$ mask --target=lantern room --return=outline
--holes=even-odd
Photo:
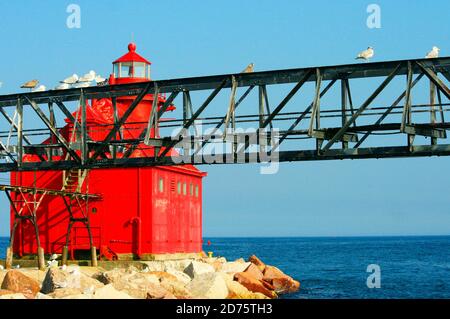
[[[150,74],[150,70],[151,62],[139,55],[136,51],[136,44],[131,42],[128,46],[128,53],[127,53],[118,59],[113,62],[113,72],[110,78],[110,84],[117,84],[148,81],[151,80]]]

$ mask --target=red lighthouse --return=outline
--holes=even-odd
[[[49,254],[68,251],[74,259],[93,249],[102,257],[109,259],[153,259],[166,254],[190,255],[202,252],[202,178],[207,175],[191,165],[176,166],[79,170],[62,171],[11,172],[11,185],[24,189],[57,190],[54,194],[42,191],[38,196],[17,190],[12,193],[11,226],[14,230],[13,251],[16,256],[37,254],[39,250]],[[88,133],[93,141],[102,141],[108,133],[101,127],[111,127],[116,119],[122,116],[135,98],[131,97],[119,97],[115,100],[109,98],[87,101],[86,118]],[[151,63],[136,53],[136,44],[130,43],[126,54],[113,62],[113,72],[108,81],[110,85],[134,82],[150,81],[150,69]],[[136,139],[147,125],[152,104],[156,101],[159,107],[165,103],[165,96],[148,94],[144,97],[123,126],[120,133],[122,139]],[[66,124],[60,131],[66,140],[73,142],[78,138],[73,123],[66,119]],[[35,215],[36,222],[21,222],[16,225],[15,212],[28,210]],[[130,157],[154,154],[154,147],[140,144],[131,153]],[[126,149],[118,146],[116,157],[122,156]],[[35,161],[35,155],[25,155],[23,161]],[[78,193],[95,194],[95,196],[78,197],[73,195]],[[152,129],[150,137],[158,137],[158,129]],[[42,143],[49,144],[53,142],[51,137]],[[74,118],[79,118],[78,110],[72,114]],[[66,154],[53,154],[54,157],[64,157]],[[175,110],[173,106],[166,111]]]

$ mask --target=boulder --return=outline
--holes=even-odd
[[[186,285],[187,284],[191,281],[191,277],[184,273],[184,272],[176,270],[177,269],[169,269],[171,268],[167,269],[166,268],[166,272],[171,275],[172,275],[178,280]]]
[[[65,270],[57,268],[52,268],[48,269],[47,273],[43,282],[41,292],[45,294],[53,293],[56,289],[65,288],[73,288],[78,289],[81,291],[92,287],[99,288],[103,286],[101,282],[93,278],[87,276],[80,272],[79,267],[67,267]]]
[[[234,279],[249,290],[253,292],[256,292],[261,293],[270,298],[275,298],[277,297],[276,293],[266,288],[262,282],[256,279],[249,274],[244,272],[240,272],[235,274]]]
[[[248,260],[259,268],[260,271],[263,272],[266,266],[257,256],[253,255],[251,256],[250,256]]]
[[[185,287],[190,291],[194,298],[222,299],[225,299],[228,295],[228,289],[226,283],[224,279],[220,274],[214,273],[204,273],[194,277],[194,279]]]
[[[268,282],[271,282],[273,278],[287,277],[285,276],[288,276],[281,271],[281,270],[276,267],[267,265],[263,271],[264,277],[263,279]]]
[[[0,287],[2,283],[5,276],[6,276],[7,270],[0,270]]]
[[[164,288],[162,286],[153,284],[149,284],[146,291],[146,299],[176,299],[176,298],[172,293],[168,291]]]
[[[11,294],[14,294],[15,292],[10,290],[0,289],[0,296]]]
[[[23,274],[17,270],[9,270],[5,276],[2,284],[1,289],[8,290],[12,291],[16,293],[21,293],[29,298],[33,298],[39,292],[40,288],[39,283],[35,280]]]
[[[273,286],[276,293],[281,294],[288,293],[292,293],[298,291],[300,287],[300,282],[297,281],[291,278],[288,278],[282,277],[280,278],[274,278],[272,281],[272,286]]]
[[[222,272],[234,274],[239,272],[243,272],[252,264],[249,262],[243,262],[245,263],[237,262],[228,262],[223,264],[220,271]]]
[[[230,281],[228,282],[227,283],[227,287],[229,292],[227,298],[228,299],[269,299],[268,297],[263,294],[256,292],[252,292],[238,282],[236,281]]]
[[[11,294],[8,294],[0,296],[0,299],[27,299],[27,298],[24,294],[20,293],[15,293]]]
[[[239,258],[234,261],[236,262],[245,263],[246,262],[243,258]]]
[[[255,264],[251,263],[250,263],[249,267],[244,271],[253,277],[258,280],[262,280],[263,278],[263,274],[259,268]]]
[[[206,263],[195,261],[191,261],[188,266],[184,269],[184,272],[192,278],[194,278],[199,275],[207,273],[211,273],[215,272],[215,271],[214,267]]]
[[[109,284],[97,289],[96,288],[94,295],[93,294],[93,299],[133,299],[132,297],[124,292],[119,291],[114,288],[112,284]]]
[[[62,288],[54,290],[51,294],[46,295],[52,298],[57,299],[63,298],[68,296],[82,294],[82,292],[80,289],[76,288]]]
[[[105,272],[99,275],[96,275],[96,278],[105,284],[112,284],[115,289],[126,293],[134,298],[143,299],[147,298],[147,290],[149,289],[149,285],[159,285],[160,283],[159,277],[156,274],[128,271],[124,269],[113,269],[113,270]],[[167,275],[172,277],[172,275],[167,274]],[[155,272],[158,274],[161,272]]]
[[[21,271],[20,272],[29,277],[35,280],[41,285],[42,285],[44,279],[46,274],[46,272],[42,270],[40,270],[36,268],[22,268],[17,270]]]
[[[300,283],[284,273],[276,267],[267,265],[265,268],[263,280],[271,285],[275,291],[279,294],[290,293],[298,291],[300,287]]]
[[[162,287],[179,299],[188,299],[192,297],[191,292],[187,289],[185,284],[182,282],[178,280],[174,280],[167,278],[161,278],[161,279],[160,283]]]

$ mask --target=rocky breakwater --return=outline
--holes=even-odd
[[[0,270],[0,299],[200,299],[273,299],[282,294],[295,292],[299,289],[300,283],[273,266],[264,264],[257,256],[251,256],[246,262],[243,258],[229,262],[224,257],[213,258],[139,262],[134,266],[109,270],[99,268],[72,266],[52,267],[44,271],[29,269]]]

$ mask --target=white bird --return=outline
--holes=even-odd
[[[32,92],[41,92],[46,91],[46,86],[42,85],[39,85],[39,86],[33,89],[32,88]]]
[[[0,265],[0,270],[4,270],[4,269],[3,265]]]
[[[73,75],[59,82],[62,83],[71,84],[75,84],[78,80],[79,78],[77,74],[73,74]]]
[[[56,89],[54,90],[62,90],[69,89],[70,87],[70,85],[66,83],[62,83],[54,88]]]
[[[59,257],[59,255],[57,254],[52,254],[50,258],[50,260],[57,260]]]
[[[368,47],[367,49],[359,53],[355,59],[362,59],[366,61],[367,61],[374,56],[374,49],[372,47]]]
[[[16,269],[20,269],[20,265],[19,264],[15,266]]]
[[[254,63],[250,63],[241,73],[250,73],[254,72]]]
[[[47,261],[47,267],[50,268],[57,267],[58,265],[58,261],[54,260],[51,260]]]
[[[90,82],[94,80],[96,76],[96,75],[95,71],[91,70],[91,71],[78,79],[78,82]]]
[[[76,88],[83,88],[91,86],[91,82],[78,82],[74,84],[73,87]]]
[[[424,57],[428,59],[433,58],[438,58],[439,56],[440,49],[438,47],[434,46],[433,46],[432,50],[430,52],[426,53],[428,54]]]
[[[106,79],[99,75],[96,75],[94,79],[94,80],[97,84],[100,83],[105,82],[106,80]]]

